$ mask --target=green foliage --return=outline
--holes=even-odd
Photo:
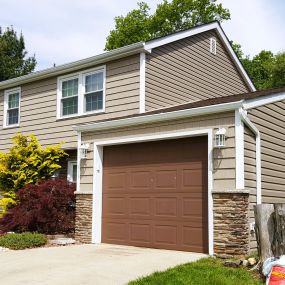
[[[228,9],[223,8],[222,4],[216,4],[217,0],[173,0],[169,2],[165,0],[160,4],[158,4],[154,14],[150,14],[150,9],[146,2],[142,2],[138,3],[138,8],[131,11],[125,16],[121,16],[115,17],[115,29],[110,32],[105,46],[105,50],[110,50],[137,42],[150,40],[159,37],[165,36],[171,33],[190,28],[196,25],[217,20],[221,21],[230,19],[230,13]]]
[[[280,87],[285,86],[285,52],[281,52],[274,55],[271,51],[262,50],[260,53],[251,58],[249,56],[244,54],[240,45],[235,43],[231,42],[232,46],[238,57],[244,66],[256,87],[258,89],[266,89]]]
[[[3,247],[15,250],[19,250],[28,248],[32,248],[44,246],[47,242],[47,238],[45,235],[36,233],[32,233],[26,232],[27,233],[23,233],[17,234],[19,233],[13,233],[7,234],[0,236],[0,246]]]
[[[0,218],[1,218],[6,214],[9,209],[14,207],[15,206],[17,202],[16,201],[16,194],[12,192],[8,192],[3,194],[3,198],[1,199],[0,200]]]
[[[33,71],[36,65],[36,61],[35,56],[26,58],[27,52],[25,49],[25,45],[24,38],[22,34],[18,37],[16,31],[14,31],[13,27],[7,29],[2,34],[0,26],[0,81],[1,81],[28,74]]]
[[[34,135],[25,136],[20,133],[13,138],[14,145],[10,149],[8,153],[0,153],[0,189],[4,192],[14,192],[21,188],[27,184],[35,184],[41,180],[46,180],[51,178],[55,171],[61,168],[60,164],[60,160],[67,155],[63,150],[59,149],[60,145],[42,148],[37,139]]]
[[[243,285],[260,285],[264,283],[253,273],[244,268],[231,268],[223,266],[221,262],[217,259],[213,258],[204,258],[196,262],[191,263],[178,266],[167,270],[163,272],[158,272],[154,273],[149,276],[141,278],[135,281],[128,283],[128,285],[154,285],[158,284],[169,285],[175,284],[184,285]]]

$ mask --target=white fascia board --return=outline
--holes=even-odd
[[[227,37],[221,27],[217,23],[217,27],[216,29],[220,38],[224,43],[234,62],[236,66],[240,72],[242,76],[246,82],[251,91],[256,91],[256,89],[253,83],[247,73],[237,56],[232,47]]]
[[[146,51],[150,52],[154,48],[164,45],[189,37],[211,30],[216,30],[219,37],[223,42],[235,64],[251,91],[256,91],[255,87],[244,68],[233,49],[229,41],[221,27],[217,22],[211,23],[196,27],[183,31],[164,37],[150,41],[145,43],[145,47]]]
[[[140,124],[144,124],[162,121],[173,120],[187,117],[191,117],[209,114],[223,112],[232,111],[241,107],[244,100],[234,102],[208,106],[181,110],[169,112],[153,114],[135,117],[131,117],[122,119],[107,121],[100,122],[91,124],[79,125],[73,126],[73,130],[78,131],[94,131],[113,128],[123,127],[136,125]]]
[[[246,100],[245,101],[243,105],[244,109],[246,110],[258,107],[269,104],[285,100],[285,92],[280,92],[282,93],[278,93],[260,97],[252,99]]]
[[[168,36],[163,37],[149,41],[145,43],[145,49],[149,51],[150,51],[154,48],[171,43],[185,38],[193,36],[200,33],[208,31],[214,29],[218,29],[219,25],[216,21],[212,23],[207,24],[200,26],[191,28],[191,29],[175,33]]]
[[[61,65],[56,67],[50,68],[44,70],[31,73],[27,75],[22,76],[4,81],[0,82],[0,90],[24,84],[38,80],[47,78],[53,76],[58,76],[64,74],[70,73],[80,69],[88,68],[92,67],[96,65],[103,64],[109,61],[125,57],[131,55],[139,53],[142,51],[145,51],[143,42],[139,42],[134,44],[113,50],[91,57],[81,60]]]

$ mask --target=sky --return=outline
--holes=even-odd
[[[114,16],[123,15],[136,7],[136,1],[126,0],[106,0],[102,1],[88,0],[0,0],[0,26],[4,28],[12,25],[16,31],[24,33],[26,48],[30,55],[36,54],[37,64],[36,71],[51,67],[55,64],[59,65],[99,54],[104,51],[105,42],[110,30],[114,29]],[[274,52],[285,51],[285,0],[217,0],[231,11],[231,20],[221,23],[228,37],[235,42],[241,44],[243,50],[246,55],[252,56],[258,53],[263,49],[270,50]],[[161,3],[161,0],[145,0],[154,12],[156,5]]]

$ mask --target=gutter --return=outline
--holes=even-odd
[[[95,131],[116,128],[132,126],[140,124],[144,124],[157,122],[171,120],[181,119],[181,118],[198,116],[203,115],[221,112],[232,111],[242,107],[243,100],[234,102],[226,103],[195,108],[181,110],[163,113],[160,113],[147,115],[147,112],[145,115],[119,119],[115,120],[105,121],[89,124],[85,124],[73,126],[73,130],[80,132],[87,131]]]
[[[87,68],[113,60],[135,54],[142,52],[145,52],[144,45],[146,45],[142,42],[141,42],[113,50],[91,57],[81,60],[57,66],[58,67],[49,68],[44,70],[31,73],[30,74],[18,77],[8,80],[0,82],[0,90],[3,89],[14,87],[31,82],[35,80],[39,80],[44,79],[48,77],[61,75],[67,73],[73,72],[79,69],[83,69]]]
[[[261,189],[262,191],[261,184],[261,141],[260,132],[255,125],[251,122],[246,113],[242,108],[239,108],[239,112],[242,120],[250,129],[255,135],[256,137],[256,185],[257,189],[256,190],[257,200],[257,204],[261,204],[262,202]]]

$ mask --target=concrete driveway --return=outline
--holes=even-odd
[[[193,253],[130,247],[114,245],[100,244],[102,245],[79,245],[64,247],[42,248],[19,251],[0,252],[0,272],[1,284],[10,285],[96,285],[116,285],[125,284],[129,281],[149,274],[155,271],[160,271],[181,264],[197,260],[205,255]]]

